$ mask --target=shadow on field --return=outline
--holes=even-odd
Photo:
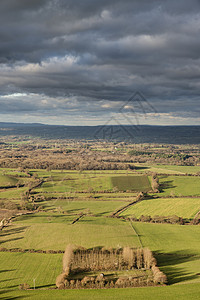
[[[20,227],[14,228],[6,230],[3,231],[0,235],[0,237],[4,237],[4,238],[8,236],[13,236],[11,235],[16,234],[23,233],[27,227],[26,226],[22,226]],[[16,237],[14,238],[6,239],[0,242],[0,245],[4,243],[18,240],[23,239],[23,237]]]
[[[15,228],[14,228],[2,231],[0,235],[1,237],[6,236],[13,235],[11,234],[16,234],[24,232],[27,227],[28,226],[23,226]]]
[[[160,183],[160,190],[162,191],[166,189],[171,189],[176,187],[177,186],[173,185],[173,180],[169,181],[167,181]]]
[[[27,220],[31,220],[29,219],[35,217],[35,216],[34,212],[33,215],[31,212],[31,214],[19,216],[15,218],[17,219],[14,220],[22,222]]]
[[[0,275],[2,273],[9,272],[16,271],[16,269],[9,269],[11,270],[5,269],[7,270],[0,270]]]
[[[16,269],[9,269],[11,270],[5,269],[7,270],[0,270],[0,273],[1,279],[4,274],[1,273],[4,273],[9,272],[16,271]],[[11,278],[7,279],[0,280],[0,284],[1,283],[9,281],[16,279],[18,278],[14,278],[10,279]]]
[[[84,210],[87,208],[85,207],[81,208],[75,209],[66,210],[67,214],[72,214],[73,215],[75,213],[81,211],[79,210]]]
[[[17,277],[15,278],[11,278],[3,280],[0,280],[0,283],[7,282],[9,281],[10,283],[10,281],[18,279]],[[10,289],[10,286],[9,287]]]
[[[7,300],[22,299],[28,298],[30,297],[29,295],[17,296],[12,296],[6,295],[10,292],[7,290],[0,290],[0,299],[3,300]]]
[[[20,238],[14,238],[2,241],[0,243],[1,244],[8,242],[16,241],[24,238],[22,237],[18,237]]]
[[[135,170],[144,170],[149,169],[149,167],[141,166],[135,166]]]
[[[42,288],[46,288],[55,287],[55,284],[49,284],[45,285],[41,285],[35,288],[38,290]]]
[[[94,214],[98,217],[101,217],[105,215],[105,214],[109,214],[112,213],[112,210],[108,211],[106,211],[99,213]]]
[[[180,251],[168,253],[154,252],[155,257],[158,263],[159,268],[167,275],[168,281],[169,284],[173,284],[198,278],[200,277],[196,274],[189,272],[185,271],[185,268],[182,268],[178,266],[180,264],[191,261],[199,260],[200,256],[192,253],[188,251],[188,252],[184,250],[185,251]]]

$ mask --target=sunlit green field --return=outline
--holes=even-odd
[[[58,300],[62,299],[79,300],[117,300],[122,300],[126,299],[131,300],[135,299],[140,300],[148,299],[151,300],[175,300],[179,299],[184,300],[196,300],[199,298],[200,290],[200,284],[189,284],[185,285],[178,286],[156,287],[150,287],[129,289],[129,288],[124,289],[90,290],[43,290],[21,291],[10,291],[2,290],[1,294],[4,299],[19,299],[11,297],[20,297],[20,299],[24,299],[39,300],[37,299],[45,300],[49,300],[54,299]]]
[[[163,191],[160,196],[169,196],[167,195],[176,196],[200,196],[200,177],[188,176],[160,176],[159,179],[160,184]]]
[[[158,264],[166,275],[167,275],[169,283],[173,284],[176,283],[196,282],[200,283],[200,277],[199,273],[200,265],[200,226],[185,225],[185,226],[178,225],[164,224],[157,224],[134,222],[133,225],[141,240],[143,246],[148,247],[153,251],[158,261]]]
[[[12,199],[16,200],[16,199],[20,200],[21,198],[22,193],[26,191],[27,189],[26,187],[22,187],[20,188],[16,189],[18,188],[9,189],[1,191],[0,195],[0,199],[10,199],[8,200]]]
[[[115,247],[124,246],[139,246],[139,242],[137,236],[130,225],[130,224],[124,221],[110,218],[96,217],[84,217],[74,224],[71,224],[75,216],[68,216],[48,214],[47,215],[28,217],[24,217],[20,220],[13,223],[13,225],[3,231],[1,235],[1,241],[0,246],[8,248],[36,249],[40,249],[64,250],[68,243],[79,245],[86,247],[105,246]]]
[[[114,299],[122,299],[126,296],[137,295],[137,299],[141,299],[146,296],[148,290],[150,299],[160,299],[156,297],[167,297],[168,293],[172,293],[174,297],[169,299],[177,299],[176,297],[182,297],[182,292],[187,287],[186,291],[191,288],[190,295],[196,296],[196,290],[198,289],[200,281],[199,271],[200,265],[200,241],[198,238],[200,234],[200,226],[186,226],[163,224],[155,224],[133,223],[133,226],[139,235],[143,245],[148,247],[153,250],[158,262],[159,266],[166,274],[170,284],[176,284],[169,289],[169,287],[159,288],[134,288],[130,294],[130,289],[120,289],[116,295],[113,289],[108,291],[105,295],[107,298],[109,294]],[[54,285],[56,276],[61,270],[61,266],[62,254],[56,254],[19,253],[8,253],[0,252],[0,260],[1,270],[4,274],[4,279],[1,283],[1,287],[5,289],[9,287],[15,289],[21,282],[28,282],[33,288],[33,279],[36,278],[36,287],[49,287]],[[73,229],[74,237],[71,236],[70,242],[76,242],[83,245],[85,240],[89,246],[89,240],[93,239],[95,246],[100,245],[94,237],[93,233],[86,235],[88,229],[87,224],[81,224],[83,229],[78,233],[84,236],[83,241],[76,235],[77,231]],[[103,291],[93,291],[93,295],[88,291],[84,292],[80,291],[73,291],[73,293],[66,291],[55,291],[54,299],[60,299],[61,295],[72,295],[72,297],[88,297],[96,295],[102,295]],[[29,291],[26,295],[31,295],[31,300],[33,295],[39,295],[47,300],[49,296],[49,291],[41,291],[40,295],[37,291]],[[132,245],[137,243],[137,238],[133,236],[133,232],[126,227],[126,233],[129,241]],[[115,236],[114,239],[120,240],[120,231],[119,226],[115,225],[118,236]],[[104,236],[106,242],[113,237],[113,233],[109,230],[110,236]],[[25,293],[16,291],[12,295],[25,295]],[[97,227],[103,223],[100,217],[99,222],[95,222]],[[36,241],[33,236],[33,243],[31,248],[37,245]],[[101,236],[100,231],[95,231],[101,241]],[[92,220],[90,218],[84,221],[88,223]],[[126,244],[125,239],[120,242]],[[190,281],[197,284],[190,285]],[[13,238],[11,233],[9,239]],[[180,288],[175,288],[177,284]],[[111,246],[112,242],[107,244]],[[187,299],[196,299],[190,297]],[[42,228],[40,223],[40,230]],[[43,226],[47,224],[43,223]]]
[[[3,280],[0,281],[0,288],[6,288],[4,289],[14,288],[18,288],[19,284],[26,282],[32,287],[35,285],[33,281],[35,278],[35,283],[37,288],[45,287],[54,286],[55,282],[55,278],[61,273],[62,269],[62,254],[51,254],[29,253],[18,253],[0,252],[0,272],[3,276]]]
[[[149,171],[158,173],[175,174],[185,174],[187,173],[194,174],[198,172],[200,172],[200,166],[180,166],[172,165],[154,164],[150,166],[151,165],[142,164],[136,164],[136,167],[138,167],[138,171],[142,172],[146,172]]]
[[[150,223],[134,222],[133,224],[142,241],[143,246],[150,247],[154,251],[159,251],[164,253],[178,251],[188,251],[188,252],[200,255],[200,238],[199,240],[200,232],[200,226],[186,225],[159,224]]]
[[[184,218],[193,218],[200,209],[200,198],[158,198],[156,199],[147,199],[132,206],[123,212],[121,215],[126,216],[134,216],[138,218],[142,215],[155,216],[155,215],[164,216],[170,216],[175,215],[180,216]]]
[[[95,201],[95,199],[91,199],[89,198],[84,201],[74,200],[76,201],[71,201],[66,199],[60,200],[55,199],[47,202],[46,210],[48,210],[48,206],[50,208],[56,207],[55,206],[59,209],[66,212],[66,213],[71,214],[85,213],[94,214],[99,216],[104,215],[108,215],[118,208],[119,208],[127,204],[128,199],[125,199],[127,201],[119,201],[124,199],[114,199],[112,201],[106,200],[108,201]],[[129,200],[130,202],[130,197]]]

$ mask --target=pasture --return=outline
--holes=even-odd
[[[195,174],[200,172],[200,166],[186,166],[172,165],[156,164],[148,165],[144,163],[137,164],[136,162],[135,167],[136,165],[136,170],[142,172],[146,172],[151,171],[149,172],[154,172],[162,174],[184,174]]]
[[[52,299],[59,300],[63,300],[67,298],[71,300],[103,300],[120,300],[124,299],[131,300],[135,299],[140,300],[148,299],[151,300],[175,300],[179,299],[184,300],[196,300],[199,298],[200,290],[200,284],[189,284],[185,285],[176,285],[164,287],[158,287],[130,288],[123,289],[93,290],[43,290],[21,291],[13,290],[15,291],[3,290],[0,292],[4,300],[5,299],[24,299],[39,300],[37,299],[46,300]]]
[[[142,215],[151,216],[159,215],[160,216],[170,216],[175,215],[180,216],[184,218],[187,218],[192,219],[200,209],[200,198],[157,198],[155,199],[146,199],[138,203],[137,203],[130,207],[121,214],[123,216],[134,216],[138,218]]]
[[[200,196],[200,177],[188,176],[159,176],[159,180],[162,191],[161,195],[164,196],[180,196],[178,197],[185,196]]]
[[[155,224],[134,222],[133,225],[140,238],[141,242],[144,247],[149,247],[153,251],[156,258],[159,266],[162,271],[167,275],[169,283],[172,284],[190,283],[193,282],[200,283],[200,277],[199,273],[200,263],[200,227],[198,226],[186,225],[186,226],[166,224]]]
[[[113,187],[117,187],[118,190],[123,191],[130,190],[137,191],[141,191],[146,192],[150,190],[151,190],[151,186],[149,180],[147,176],[119,176],[115,177],[111,177],[111,180]]]
[[[72,222],[75,216],[56,215],[47,213],[47,214],[29,216],[25,216],[17,219],[17,221],[7,228],[1,233],[1,240],[0,247],[29,249],[56,250],[64,250],[67,244],[71,244],[80,245],[88,248],[97,246],[118,247],[127,246],[136,247],[140,245],[137,235],[133,230],[130,224],[122,220],[102,217],[84,217],[74,224]]]
[[[18,182],[18,179],[15,178],[7,175],[0,175],[0,187],[2,188],[12,186],[16,186]]]
[[[34,283],[33,280],[35,279],[36,288],[49,287],[54,286],[55,282],[55,279],[62,270],[62,254],[51,254],[29,253],[22,253],[0,252],[0,273],[3,273],[3,277],[4,279],[0,281],[0,289],[18,288],[19,284],[26,282],[33,288]]]

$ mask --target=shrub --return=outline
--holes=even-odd
[[[26,283],[22,283],[24,284],[20,284],[19,287],[20,290],[26,290],[30,289],[30,285]]]
[[[63,273],[59,275],[58,275],[56,279],[56,285],[58,289],[63,289],[65,287],[65,283],[66,275],[67,274]]]

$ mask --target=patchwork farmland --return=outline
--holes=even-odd
[[[31,297],[31,299],[48,299],[51,292],[55,299],[64,299],[66,295],[72,299],[100,299],[103,294],[104,299],[132,299],[133,295],[137,299],[142,299],[148,295],[148,299],[165,299],[170,295],[171,299],[177,299],[181,294],[181,299],[196,299],[200,283],[199,269],[200,265],[199,239],[200,233],[199,221],[200,201],[200,182],[198,173],[200,168],[192,168],[164,165],[141,165],[125,170],[69,170],[41,169],[17,170],[13,168],[1,168],[0,173],[1,192],[0,197],[0,216],[1,220],[0,243],[0,273],[4,277],[0,282],[2,297]],[[56,287],[56,279],[63,271],[62,260],[67,245],[78,247],[85,253],[106,253],[122,253],[124,249],[150,249],[161,274],[167,278],[167,282],[155,283],[150,270],[144,270],[144,262],[142,269],[138,268],[134,255],[130,254],[130,262],[133,268],[127,266],[127,270],[123,269],[126,260],[122,261],[122,270],[108,270],[102,265],[102,269],[96,271],[73,273],[73,266],[70,275],[65,275],[63,290]],[[100,273],[104,274],[102,283],[96,279]],[[95,258],[91,256],[91,261],[96,264]],[[122,287],[116,294],[116,287]],[[185,174],[189,169],[190,175]]]

